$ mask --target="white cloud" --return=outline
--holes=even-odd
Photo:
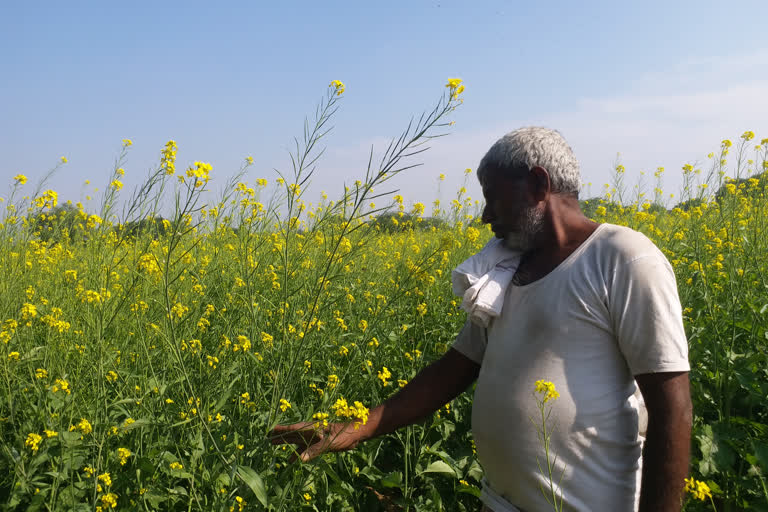
[[[640,95],[601,99],[585,98],[580,101],[578,112],[587,112],[607,118],[616,117],[623,119],[630,115],[635,120],[647,119],[654,120],[697,121],[708,121],[712,122],[732,118],[751,118],[768,113],[768,101],[765,101],[768,90],[768,80],[735,84],[721,89],[692,92],[680,92],[656,95]]]
[[[692,91],[672,91],[664,95],[639,95],[600,99],[589,98],[582,100],[574,111],[556,114],[552,116],[549,124],[560,128],[573,146],[582,163],[582,171],[585,181],[607,182],[617,152],[621,153],[621,161],[631,172],[652,171],[660,165],[670,170],[667,188],[676,193],[681,181],[679,170],[686,163],[706,160],[707,153],[718,150],[720,141],[725,138],[736,139],[746,130],[753,130],[759,136],[768,137],[768,80],[739,83],[719,89]]]

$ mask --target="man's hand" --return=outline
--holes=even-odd
[[[680,512],[684,481],[688,473],[692,419],[692,409],[687,371],[663,373],[638,375],[636,379],[648,410],[648,426],[643,455],[643,468],[640,505],[640,512]]]
[[[277,445],[289,443],[297,445],[297,450],[302,461],[306,462],[326,452],[337,452],[355,448],[359,442],[363,440],[360,430],[356,430],[352,423],[331,423],[326,426],[313,422],[302,422],[289,425],[278,425],[268,434],[272,444]],[[296,454],[290,460],[296,460]]]
[[[362,441],[387,434],[401,427],[412,424],[423,419],[456,397],[477,379],[481,366],[451,347],[441,358],[425,368],[409,383],[391,398],[370,411],[367,423],[356,430],[353,423],[334,423],[324,427],[311,422],[305,422],[282,426],[277,426],[269,433],[272,444],[292,443],[297,445],[302,460],[307,461],[325,452],[341,451],[354,448]]]

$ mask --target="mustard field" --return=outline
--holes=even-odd
[[[250,158],[234,178],[218,176],[208,163],[177,164],[175,141],[163,147],[156,170],[133,192],[123,186],[123,163],[132,143],[126,139],[106,189],[99,205],[72,204],[22,174],[7,182],[0,220],[0,502],[2,510],[279,510],[478,510],[481,469],[476,460],[470,428],[471,389],[424,422],[342,453],[325,455],[309,463],[291,462],[291,447],[272,445],[266,435],[275,424],[302,421],[367,421],[368,411],[404,386],[421,368],[445,353],[466,319],[450,286],[451,269],[481,248],[493,234],[477,220],[480,204],[460,191],[450,204],[406,204],[400,196],[377,196],[391,177],[410,170],[408,160],[461,103],[462,84],[451,81],[435,108],[410,125],[368,172],[337,197],[311,205],[303,195],[313,176],[319,144],[345,87],[335,80],[297,144],[293,169],[279,179],[249,176]],[[628,172],[620,166],[602,196],[583,199],[584,211],[596,221],[626,225],[644,233],[661,248],[675,269],[689,342],[694,413],[691,476],[707,485],[713,500],[690,494],[686,510],[768,510],[768,208],[766,199],[768,142],[748,131],[735,141],[725,140],[700,169],[681,164],[685,187],[671,199],[660,191],[664,170],[656,170],[657,188],[647,193],[624,184]],[[206,200],[210,180],[229,180],[223,197]]]

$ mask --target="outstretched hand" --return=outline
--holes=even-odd
[[[312,422],[302,422],[288,425],[278,425],[269,432],[268,436],[272,444],[276,445],[285,444],[292,444],[297,445],[298,456],[304,462],[309,461],[324,453],[344,451],[355,448],[362,439],[361,430],[356,430],[351,423],[331,423],[326,426]],[[290,460],[295,461],[297,457],[295,453]]]

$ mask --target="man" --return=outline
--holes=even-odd
[[[357,430],[343,423],[315,431],[309,422],[275,428],[273,442],[298,443],[303,461],[325,452],[351,449],[361,442],[423,419],[477,381],[473,404],[472,427],[479,458],[486,475],[483,492],[484,510],[536,512],[552,510],[541,490],[550,487],[538,464],[545,456],[531,420],[537,412],[532,392],[536,379],[553,381],[561,397],[552,403],[550,452],[557,457],[554,480],[565,510],[604,511],[679,512],[688,463],[692,414],[688,377],[687,344],[674,274],[667,260],[649,239],[630,228],[592,222],[581,213],[577,197],[581,181],[578,163],[566,141],[555,131],[531,126],[512,132],[495,143],[481,161],[477,172],[486,202],[482,219],[509,248],[522,251],[522,258],[505,296],[501,314],[485,330],[468,321],[450,350],[416,377],[396,395],[371,411],[368,423]],[[648,427],[642,455],[637,410],[631,403],[636,381],[648,409]]]

